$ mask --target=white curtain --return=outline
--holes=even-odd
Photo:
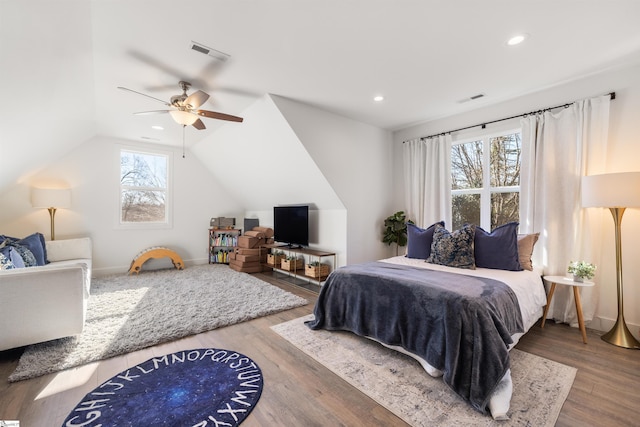
[[[565,275],[570,260],[582,260],[601,265],[601,227],[603,210],[581,209],[581,176],[605,172],[606,162],[610,96],[602,97],[579,101],[556,113],[546,112],[541,115],[530,116],[522,119],[522,154],[520,203],[521,233],[541,232],[534,254],[534,265],[542,267],[545,275]],[[558,286],[547,317],[576,326],[577,319],[571,287]],[[582,288],[581,296],[585,321],[592,321],[597,302],[597,291],[593,288]]]
[[[420,227],[426,227],[438,221],[444,220],[447,226],[451,227],[451,167],[450,162],[451,134],[425,139],[417,139],[405,141],[403,145],[403,150],[406,204],[407,208],[407,218],[412,220]]]

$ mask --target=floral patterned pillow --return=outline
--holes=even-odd
[[[468,269],[475,269],[474,247],[475,225],[467,224],[460,229],[450,233],[444,226],[436,223],[431,250],[431,254],[425,262],[453,267]]]
[[[24,267],[30,267],[38,265],[35,257],[33,253],[25,246],[14,243],[8,244],[13,247],[20,255],[24,263]]]
[[[0,253],[0,270],[5,270],[14,269],[15,267],[11,260],[3,255],[4,254]]]

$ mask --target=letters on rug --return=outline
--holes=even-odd
[[[237,426],[247,417],[259,400],[263,386],[262,372],[255,362],[245,355],[229,350],[206,348],[182,351],[153,358],[119,373],[88,393],[68,415],[63,425],[76,426]]]
[[[10,382],[18,381],[127,353],[154,345],[256,318],[307,304],[306,300],[250,275],[233,271],[227,265],[198,265],[179,270],[144,271],[135,276],[121,275],[93,279],[84,332],[77,336],[54,340],[29,346],[25,350],[16,369],[9,377]]]
[[[494,421],[490,416],[480,414],[447,387],[441,378],[430,377],[417,361],[408,356],[387,348],[378,343],[349,332],[320,330],[312,331],[303,322],[314,318],[310,315],[271,327],[273,330],[295,346],[408,423],[413,426],[448,426],[453,425],[476,426],[514,426],[529,425],[553,427],[572,386],[577,369],[515,349],[510,351],[512,380],[514,389],[508,421]]]

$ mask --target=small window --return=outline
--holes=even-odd
[[[476,224],[488,230],[511,221],[519,221],[521,138],[520,131],[511,131],[502,134],[482,137],[469,140],[456,142],[452,145],[451,156],[452,198],[452,227],[457,230],[466,223]]]
[[[120,225],[129,225],[146,224],[169,225],[169,190],[168,186],[169,176],[170,154],[164,154],[120,149],[120,174],[119,221]]]

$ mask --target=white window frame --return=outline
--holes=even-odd
[[[117,185],[116,200],[115,204],[116,208],[115,225],[116,229],[140,230],[145,229],[167,229],[172,228],[173,186],[172,184],[173,170],[173,151],[161,150],[146,147],[142,148],[134,146],[120,145],[116,145],[116,169],[115,178]],[[123,152],[165,157],[167,162],[166,189],[151,187],[131,187],[137,189],[146,189],[156,191],[165,191],[165,217],[164,221],[142,222],[123,222],[121,217],[122,207],[122,191],[129,187],[123,186],[120,181],[121,167],[121,157]]]
[[[452,146],[478,141],[482,141],[483,186],[481,188],[467,189],[451,189],[451,196],[470,194],[480,194],[480,222],[479,226],[486,230],[491,230],[491,193],[502,193],[515,192],[520,193],[520,186],[490,187],[490,139],[497,137],[517,133],[522,133],[522,128],[515,128],[478,133],[473,136],[466,135],[459,139],[455,138],[452,142]],[[453,206],[451,206],[451,214],[453,218]]]

